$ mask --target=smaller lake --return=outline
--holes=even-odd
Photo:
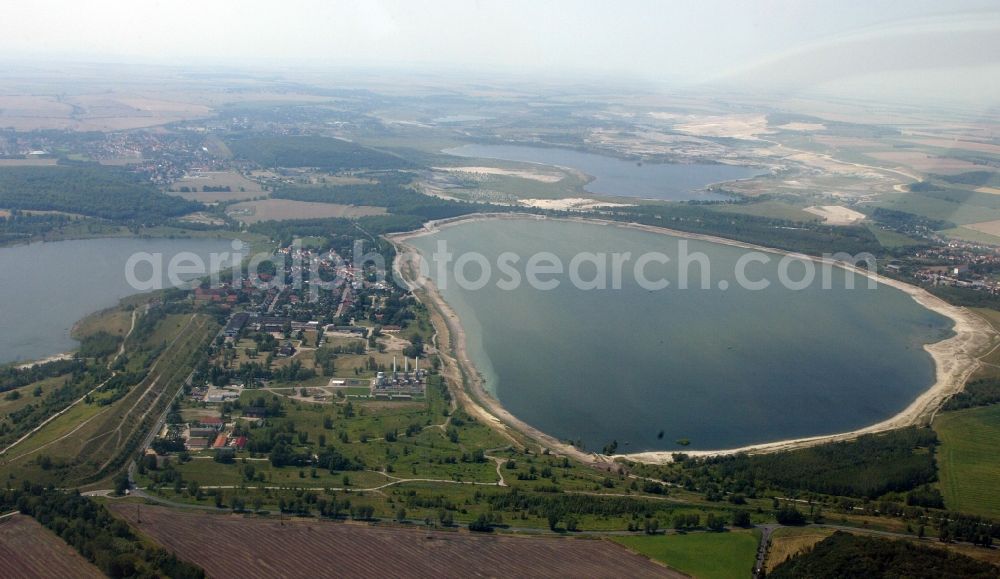
[[[433,119],[434,122],[443,124],[460,123],[473,122],[486,120],[490,120],[492,117],[467,114],[452,114]]]
[[[720,164],[657,164],[639,163],[591,153],[581,152],[569,149],[510,145],[483,145],[471,144],[443,150],[444,153],[462,157],[494,159],[566,167],[580,171],[595,178],[583,188],[593,194],[674,201],[699,200],[720,200],[727,197],[703,191],[710,184],[752,177],[761,173],[762,169]]]
[[[173,257],[185,252],[196,255],[209,265],[209,254],[216,252],[232,252],[231,240],[217,239],[157,239],[105,238],[40,243],[0,248],[0,319],[0,363],[33,360],[75,349],[79,344],[69,336],[72,326],[88,314],[113,306],[122,298],[139,293],[126,279],[126,265],[132,255],[138,252],[146,252],[162,259],[163,269],[162,284],[167,285],[166,269]],[[147,261],[135,266],[136,279],[143,281],[150,280],[154,269]],[[188,280],[194,276],[179,276]]]

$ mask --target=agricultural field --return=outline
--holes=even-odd
[[[1000,245],[1000,236],[996,236],[963,226],[941,230],[939,233],[948,237],[968,242],[995,245]]]
[[[384,215],[387,209],[380,207],[344,205],[339,204],[310,202],[282,199],[267,199],[237,203],[227,207],[227,214],[240,222],[250,224],[270,220],[288,220],[322,218],[353,218],[374,215]]]
[[[744,579],[750,576],[754,566],[759,539],[759,533],[752,531],[732,531],[720,533],[699,533],[625,537],[615,538],[615,541],[635,551],[698,579]]]
[[[235,171],[210,171],[190,174],[172,184],[166,192],[172,195],[176,195],[190,200],[208,204],[250,199],[268,195],[263,187],[257,182],[249,179]]]
[[[643,557],[631,554],[609,541],[477,535],[460,532],[427,531],[416,528],[389,528],[310,520],[279,520],[230,515],[219,515],[143,506],[138,516],[133,504],[113,503],[109,508],[140,531],[187,560],[203,567],[208,575],[216,578],[331,577],[360,576],[422,577],[503,575],[510,576],[635,577],[682,577]]]
[[[1000,476],[1000,457],[996,450],[996,443],[1000,438],[1000,404],[939,414],[932,425],[942,441],[938,449],[938,462],[940,473],[940,486],[947,507],[954,510],[1000,519],[1000,496],[995,492],[996,482]]]
[[[906,168],[923,174],[950,174],[971,171],[981,168],[981,166],[961,159],[951,158],[914,150],[907,151],[889,151],[867,152],[867,156],[891,166]]]
[[[115,92],[113,96],[102,89],[94,92],[66,95],[41,96],[34,94],[13,94],[0,96],[0,125],[22,131],[52,129],[61,129],[81,131],[119,131],[161,125],[182,120],[205,117],[212,111],[208,106],[193,101],[189,95],[182,96],[182,92],[171,94],[153,91],[156,96],[150,96],[144,92]]]
[[[1000,220],[990,221],[967,224],[966,227],[975,231],[987,234],[988,235],[994,237],[1000,236]]]
[[[0,577],[7,577],[23,579],[45,579],[54,577],[97,578],[105,577],[100,571],[60,538],[30,517],[19,514],[0,519]]]
[[[0,159],[0,168],[4,167],[27,166],[52,166],[56,165],[58,160],[55,158],[24,158],[22,159]]]
[[[875,205],[918,215],[933,219],[951,222],[960,225],[965,225],[1000,219],[1000,197],[991,203],[978,204],[968,199],[960,202],[916,193],[884,195]],[[975,194],[979,195],[988,196],[988,194]]]

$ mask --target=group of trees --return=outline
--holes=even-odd
[[[672,482],[683,484],[690,482],[703,486],[709,482],[721,483],[734,491],[741,492],[771,488],[793,491],[811,491],[832,495],[873,498],[895,491],[908,491],[936,480],[936,467],[933,452],[937,442],[936,434],[928,428],[912,427],[890,432],[863,436],[854,441],[833,443],[782,453],[754,455],[739,455],[683,460],[680,476],[674,475]]]
[[[923,546],[907,541],[896,541],[838,531],[804,553],[796,556],[777,566],[768,576],[773,579],[808,577],[818,579],[850,577],[952,577],[989,578],[996,577],[996,568],[989,564],[945,550]]]
[[[71,223],[78,222],[80,218],[58,213],[44,213],[40,214],[28,213],[18,210],[13,210],[6,216],[0,216],[0,243],[7,243],[44,235],[52,231],[57,230]],[[97,224],[96,220],[89,220],[88,227],[94,230]]]
[[[831,226],[816,222],[796,222],[780,219],[717,211],[710,206],[676,203],[668,205],[639,205],[631,207],[618,208],[608,213],[607,218],[679,230],[692,233],[715,235],[739,241],[812,255],[821,255],[832,250],[854,254],[869,252],[875,255],[885,254],[885,250],[871,231],[864,227],[856,226]]]
[[[943,407],[943,410],[957,410],[979,406],[983,406],[1000,403],[1000,379],[994,378],[985,378],[968,382],[962,392],[957,393],[948,400]]]
[[[872,214],[872,219],[885,227],[906,235],[921,237],[929,234],[934,231],[955,227],[955,224],[944,220],[933,219],[911,213],[883,208],[875,208]]]
[[[232,190],[231,186],[212,186],[206,185],[201,187],[201,192],[231,192]],[[195,186],[182,186],[177,190],[182,193],[188,193],[197,192],[198,188]]]
[[[0,207],[22,210],[50,210],[92,216],[127,224],[146,225],[160,224],[168,219],[203,209],[203,205],[177,197],[164,194],[139,176],[120,168],[94,165],[76,165],[72,166],[9,167],[0,173]]]
[[[316,136],[248,136],[229,140],[227,145],[236,157],[252,161],[264,167],[313,167],[332,172],[363,169],[372,170],[391,170],[415,167],[412,163],[395,155],[367,147],[345,140]]]
[[[346,185],[323,187],[293,187],[278,189],[272,193],[271,197],[302,201],[385,207],[389,213],[419,217],[425,220],[434,219],[443,219],[480,211],[504,211],[501,206],[490,205],[442,199],[423,194],[405,185],[394,181],[360,185]]]
[[[79,356],[86,358],[103,358],[117,351],[122,340],[121,336],[117,336],[103,330],[100,330],[81,339],[80,343]]]

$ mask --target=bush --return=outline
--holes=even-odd
[[[806,521],[805,516],[793,506],[785,506],[775,512],[775,517],[778,523],[782,525],[793,526],[800,526],[805,525]]]

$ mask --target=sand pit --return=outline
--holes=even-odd
[[[432,167],[437,171],[455,172],[481,176],[492,175],[509,176],[546,183],[555,183],[563,179],[565,175],[558,173],[552,173],[539,171],[515,170],[483,166],[464,166],[460,167]]]
[[[866,217],[863,213],[841,206],[828,205],[830,206],[816,206],[805,208],[804,210],[820,217],[829,225],[852,225],[862,220]]]
[[[630,204],[617,203],[597,201],[593,199],[581,198],[563,198],[561,199],[520,199],[519,203],[526,206],[550,210],[557,210],[568,211],[572,210],[581,211],[604,207],[621,207],[630,206]]]

